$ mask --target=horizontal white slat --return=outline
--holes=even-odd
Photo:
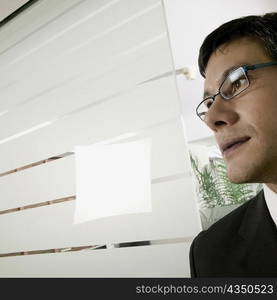
[[[121,21],[131,15],[135,12],[152,5],[156,3],[159,4],[161,0],[142,0],[138,1],[120,0],[68,0],[64,1],[48,0],[42,0],[34,4],[10,22],[3,28],[0,29],[0,42],[4,41],[0,48],[1,53],[7,48],[12,49],[13,54],[19,53],[23,43],[27,41],[26,45],[35,45],[37,48],[55,40],[63,35],[68,33],[68,31],[72,33],[73,37],[76,30],[82,28],[83,34],[94,34],[105,30],[115,24],[119,21],[118,17],[121,17]],[[20,55],[27,54],[23,51]],[[89,28],[85,28],[86,23]],[[39,14],[40,18],[36,18]]]
[[[189,252],[190,242],[185,243],[170,244],[124,248],[119,248],[103,250],[85,250],[78,252],[32,255],[0,258],[0,277],[95,277],[176,277],[190,277],[189,260]]]
[[[148,213],[128,214],[103,218],[74,225],[73,220],[76,201],[72,201],[20,211],[14,213],[6,214],[0,216],[0,234],[1,238],[0,253],[4,253],[59,248],[77,246],[107,244],[145,240],[170,239],[184,237],[191,237],[198,233],[200,227],[197,212],[195,196],[191,177],[187,177],[175,180],[153,184],[152,187],[152,212]]]
[[[68,10],[73,6],[77,5],[85,0],[69,0],[65,1],[47,0],[41,0],[34,3],[33,4],[7,23],[2,27],[0,29],[0,53],[4,52],[6,49],[11,47],[35,32],[41,27],[51,22],[61,14]],[[96,0],[92,1],[99,5],[98,2],[108,2],[111,0]],[[36,18],[38,14],[40,17]],[[50,9],[51,13],[48,13]]]
[[[1,21],[2,21],[17,10],[29,1],[27,0],[12,0],[14,1],[6,0],[2,0],[1,3],[0,20]]]
[[[87,104],[99,101],[99,100],[132,87],[139,83],[162,73],[170,71],[172,67],[167,37],[164,37],[151,44],[144,48],[125,56],[122,56],[120,63],[115,66],[109,66],[105,69],[101,70],[100,75],[94,74],[79,77],[74,80],[55,87],[49,90],[47,89],[43,92],[39,92],[37,97],[24,105],[19,106],[13,109],[8,113],[0,117],[0,128],[2,128],[0,135],[0,140],[32,127],[36,125],[56,118],[72,111]],[[11,95],[15,100],[17,96],[12,96],[13,93],[17,93],[24,99],[19,90],[15,89]],[[6,97],[2,105],[13,105]],[[27,96],[30,83],[26,83],[25,89]]]
[[[4,210],[56,199],[75,195],[75,157],[72,155],[67,157],[11,174],[0,178],[0,197],[2,200],[0,203],[0,210]],[[165,177],[183,173],[189,174],[190,164],[186,155],[187,151],[182,129],[181,121],[177,120],[173,120],[160,126],[147,130],[146,132],[135,137],[123,140],[125,142],[148,138],[152,138],[151,159],[151,174],[153,179],[161,177]]]
[[[27,42],[21,43],[17,53],[13,53],[13,49],[0,56],[0,63],[1,67],[0,76],[1,84],[7,87],[0,90],[0,96],[5,98],[10,106],[23,102],[44,90],[63,83],[65,81],[78,76],[82,73],[99,75],[103,67],[114,64],[120,57],[121,53],[161,34],[165,32],[165,26],[161,6],[155,8],[131,21],[127,24],[102,36],[95,40],[89,36],[79,37],[83,35],[83,28],[80,28],[75,37],[69,32],[53,42],[46,45],[37,51],[21,59],[16,57],[27,51],[33,51],[38,42],[35,40],[29,46]],[[64,41],[65,37],[72,44],[70,49],[68,42]],[[95,24],[87,24],[88,28],[95,27]],[[8,107],[0,106],[1,110],[6,109]],[[73,52],[72,47],[78,48]],[[152,24],[146,28],[145,24]],[[12,81],[16,83],[9,85]],[[104,18],[102,17],[99,22]]]
[[[78,16],[79,11],[75,9],[71,11],[71,15],[66,15],[57,19],[54,23],[39,31],[19,46],[13,48],[13,52],[9,53],[9,57],[14,58],[18,57],[18,59],[24,56],[24,60],[29,58],[22,54],[28,53],[32,50],[30,56],[36,60],[40,57],[46,55],[45,59],[63,59],[63,54],[72,53],[76,49],[82,48],[83,45],[93,44],[94,47],[89,48],[93,51],[106,41],[107,38],[111,39],[109,49],[103,48],[102,52],[111,54],[122,47],[121,43],[114,43],[115,39],[123,34],[126,40],[121,40],[122,44],[136,42],[139,35],[142,39],[150,35],[151,36],[158,30],[164,31],[165,29],[161,6],[159,0],[144,0],[136,1],[123,0],[119,1],[111,1],[107,4],[114,3],[117,5],[111,5],[105,10],[101,10],[101,14],[91,8],[93,4],[90,0],[83,3],[87,7],[77,7],[82,8],[81,13],[87,15],[83,16]],[[135,23],[147,22],[149,25],[152,18],[151,28],[139,28]],[[136,33],[137,37],[132,36]],[[93,59],[92,55],[89,59]],[[10,62],[7,59],[6,63]]]
[[[127,133],[132,133],[165,120],[179,116],[179,104],[174,80],[173,76],[156,81],[145,84],[123,95],[115,97],[111,100],[89,108],[76,114],[63,119],[55,123],[6,143],[0,145],[0,157],[5,158],[0,165],[0,172],[4,172],[8,170],[63,153],[73,150],[74,145],[83,144],[88,144],[114,137]]]

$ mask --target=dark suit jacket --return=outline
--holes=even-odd
[[[274,222],[271,217],[265,202],[263,190],[258,195],[230,213],[218,221],[205,231],[202,231],[194,240],[190,249],[190,265],[192,277],[277,277],[277,230]]]

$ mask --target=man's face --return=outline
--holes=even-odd
[[[221,149],[226,147],[231,144],[230,148],[222,150],[224,159],[227,166],[228,176],[230,180],[236,183],[254,182],[273,183],[277,183],[277,66],[269,67],[248,71],[248,77],[251,85],[239,95],[229,100],[223,100],[219,94],[206,115],[205,120],[206,124],[214,131],[215,137]],[[273,59],[267,56],[260,42],[252,38],[242,38],[223,45],[211,55],[206,69],[205,92],[210,95],[216,94],[223,79],[222,74],[227,70],[233,67],[263,63],[273,61]]]

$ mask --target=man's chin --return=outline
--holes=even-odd
[[[227,175],[228,178],[230,182],[237,184],[241,183],[239,179],[238,181],[238,178],[230,175]]]
[[[237,177],[234,177],[228,176],[228,178],[230,181],[231,182],[235,184],[240,184],[247,183],[247,181]]]
[[[251,179],[249,175],[250,174],[248,174],[242,170],[231,170],[227,169],[227,175],[228,179],[233,183],[238,184],[248,183],[253,181]]]

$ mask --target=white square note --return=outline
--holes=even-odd
[[[151,138],[115,144],[80,146],[75,146],[76,180],[76,208],[74,218],[74,224],[101,218],[112,216],[136,213],[152,212],[151,193]]]

